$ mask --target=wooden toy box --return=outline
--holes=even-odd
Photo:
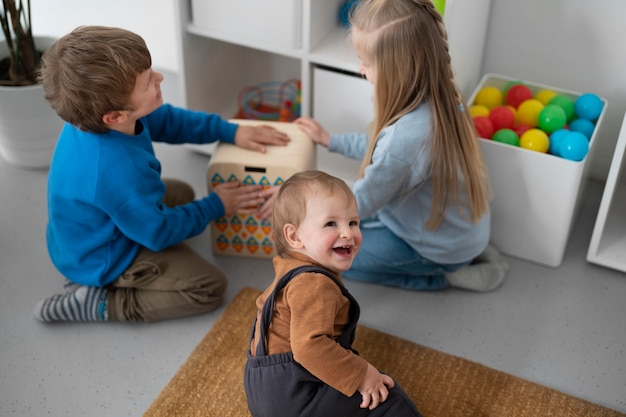
[[[207,169],[207,182],[209,191],[219,183],[234,181],[252,185],[259,184],[265,188],[280,185],[296,172],[316,168],[315,143],[293,123],[242,120],[231,120],[241,125],[269,125],[288,134],[292,141],[286,146],[269,146],[265,154],[241,148],[231,144],[220,143],[212,156]],[[212,248],[215,255],[224,255],[269,258],[273,257],[275,253],[270,221],[263,220],[257,215],[238,214],[227,217],[221,217],[213,221],[211,225]]]

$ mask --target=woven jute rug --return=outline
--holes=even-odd
[[[413,399],[425,417],[491,416],[498,417],[520,416],[527,417],[563,416],[572,417],[624,417],[624,414],[455,356],[434,350],[364,326],[359,326],[354,346],[364,358],[393,377]],[[250,328],[255,312],[255,301],[261,291],[245,287],[229,304],[208,333],[146,412],[143,417],[250,417],[243,386],[243,371]]]

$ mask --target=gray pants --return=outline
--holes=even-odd
[[[194,315],[211,311],[221,304],[227,285],[227,280],[224,273],[197,253],[183,242],[159,252],[154,252],[146,248],[142,248],[126,271],[115,281],[108,286],[108,318],[113,321],[138,321],[149,322]],[[167,188],[164,203],[170,207],[191,202],[194,198],[193,189],[185,183],[177,180],[164,180]]]

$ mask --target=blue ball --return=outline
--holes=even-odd
[[[587,139],[591,139],[595,126],[593,122],[587,119],[579,118],[572,121],[569,125],[569,130],[579,132],[585,135]]]
[[[549,148],[548,152],[553,155],[560,156],[559,151],[560,143],[562,139],[565,134],[569,133],[569,130],[565,129],[559,129],[552,133],[549,137]]]
[[[584,159],[589,150],[589,141],[581,132],[569,131],[560,139],[559,154],[560,156],[566,159],[574,161],[580,161]]]
[[[590,93],[585,93],[576,99],[575,104],[575,112],[579,118],[581,118],[593,121],[597,120],[600,115],[602,111],[603,105],[602,101],[597,95]]]

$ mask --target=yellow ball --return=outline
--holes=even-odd
[[[523,148],[535,151],[544,153],[548,151],[549,147],[549,138],[547,134],[543,131],[539,129],[534,128],[528,130],[521,135],[520,139],[519,146]]]
[[[477,94],[475,98],[474,104],[483,105],[491,110],[495,107],[502,105],[503,99],[503,94],[497,87],[487,86],[480,89]]]
[[[489,115],[490,111],[486,106],[482,105],[471,105],[469,109],[470,114],[472,117],[481,116],[487,117]]]
[[[534,98],[542,103],[542,104],[547,105],[552,98],[558,94],[555,91],[547,89],[542,89],[535,94]]]
[[[539,100],[533,99],[528,99],[521,103],[518,108],[517,114],[519,121],[519,123],[527,125],[531,127],[536,127],[538,124],[538,116],[542,109],[543,110],[544,106]]]

